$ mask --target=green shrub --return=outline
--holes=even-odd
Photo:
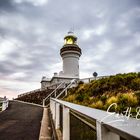
[[[102,94],[101,98],[100,98],[103,103],[105,103],[107,99],[107,96],[103,95]]]
[[[138,78],[140,78],[140,72],[138,72]]]
[[[76,100],[79,100],[77,101],[82,102],[84,99],[84,94],[78,94],[76,98]]]
[[[132,80],[131,83],[131,88],[136,91],[136,90],[140,90],[140,78],[136,78]]]
[[[127,107],[133,107],[138,105],[138,101],[136,96],[134,94],[130,93],[124,93],[126,94],[122,94],[118,95],[118,104],[121,105],[125,105]]]
[[[71,94],[73,95],[70,95],[66,98],[65,99],[66,101],[73,102],[74,101],[76,97],[75,94]]]
[[[113,96],[109,98],[108,98],[106,102],[107,106],[111,105],[113,103],[117,103],[118,102],[118,98],[114,96]]]
[[[135,93],[135,97],[136,95],[138,102],[139,107],[140,105],[140,91],[136,91]]]
[[[102,109],[103,107],[103,102],[99,100],[99,101],[96,102],[91,104],[90,107],[98,109]]]

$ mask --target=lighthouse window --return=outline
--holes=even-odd
[[[71,38],[67,38],[67,44],[73,44],[73,39]]]

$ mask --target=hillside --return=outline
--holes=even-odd
[[[54,91],[54,89],[49,89],[48,87],[48,89],[40,91],[36,91],[32,93],[27,94],[17,98],[14,100],[18,100],[26,102],[38,104],[42,105],[43,103],[43,99],[45,99],[48,95]],[[62,88],[60,89],[57,90],[57,95],[64,89]],[[51,96],[54,97],[54,94]]]
[[[140,107],[140,72],[138,73],[118,74],[114,76],[112,76],[105,78],[97,80],[94,80],[87,84],[82,83],[84,82],[79,82],[78,86],[69,90],[68,95],[64,100],[78,104],[79,104],[95,108],[105,110],[113,103],[117,103],[117,106],[116,111],[114,107],[111,108],[112,110],[121,113],[128,107],[132,107],[131,110],[132,112],[136,112],[136,109],[139,105]]]

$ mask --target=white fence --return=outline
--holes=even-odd
[[[0,106],[0,107],[2,111],[6,110],[7,106],[8,108],[9,100],[7,99],[2,99],[4,100],[0,100],[0,104],[2,104],[2,106]]]
[[[103,111],[96,109],[91,108],[80,105],[75,104],[60,100],[52,98],[51,97],[50,104],[50,108],[52,115],[52,116],[54,123],[56,129],[60,129],[60,126],[62,126],[62,136],[63,140],[70,140],[70,133],[71,129],[70,124],[70,115],[72,111],[77,113],[78,114],[83,114],[81,115],[89,118],[95,121],[95,126],[89,126],[93,128],[95,127],[96,134],[96,138],[94,139],[101,140],[119,140],[123,138],[127,140],[140,140],[140,120],[135,119],[131,118],[127,118],[121,115],[118,115],[114,113],[110,113],[105,111]],[[79,120],[83,122],[87,125],[91,125],[90,123],[86,123],[86,121],[83,121],[84,120],[79,118]],[[139,114],[137,115],[140,115],[140,111]],[[62,120],[62,121],[59,120],[63,119]],[[80,125],[79,128],[81,128]],[[61,105],[61,110],[60,108]]]
[[[100,76],[96,77],[97,78],[93,77],[85,78],[78,80],[83,82],[85,83],[88,83],[92,81],[92,80],[96,80],[109,77],[110,76]]]

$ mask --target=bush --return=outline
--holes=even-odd
[[[102,94],[101,98],[100,98],[103,103],[105,103],[107,99],[107,96],[103,95]]]
[[[140,78],[140,72],[138,72],[138,78]]]
[[[76,98],[76,100],[79,100],[77,101],[82,102],[84,99],[84,94],[78,94]]]
[[[70,92],[69,96],[69,101],[72,102],[76,102],[79,104],[81,104],[97,108],[107,109],[109,105],[115,102],[118,106],[117,111],[119,111],[120,112],[125,110],[125,108],[130,106],[133,108],[137,107],[140,103],[140,71],[139,73],[118,74],[117,75],[104,78],[96,80],[94,80],[87,84],[85,83],[84,85],[82,81],[80,81],[77,87],[73,88]],[[132,92],[136,92],[135,93],[134,95]],[[74,96],[70,96],[70,95],[76,95]],[[139,92],[137,92],[135,91],[139,91]]]
[[[92,103],[90,106],[90,107],[98,109],[102,109],[103,107],[103,102],[99,100],[100,101],[95,102],[97,103]]]
[[[119,105],[123,105],[125,107],[133,107],[137,105],[138,105],[138,101],[136,96],[134,94],[130,93],[126,93],[124,94],[120,94],[118,97],[118,103]]]
[[[131,88],[136,91],[136,90],[140,90],[140,78],[136,78],[132,80],[131,83]]]
[[[139,107],[140,105],[140,91],[136,91],[135,93],[135,97],[136,95],[138,102]]]
[[[118,98],[114,96],[113,96],[109,98],[108,98],[106,102],[106,105],[109,106],[113,103],[117,103],[118,102]]]
[[[71,102],[73,102],[75,99],[75,95],[73,94],[71,95],[70,95],[64,100]]]

